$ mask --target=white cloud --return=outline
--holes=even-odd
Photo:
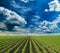
[[[32,27],[33,29],[34,27],[34,32],[38,33],[42,32],[43,33],[58,33],[60,29],[58,26],[58,23],[60,23],[60,14],[56,19],[51,22],[46,20],[38,22],[39,18],[32,19],[32,20],[37,26],[32,25]],[[33,30],[32,28],[31,31],[32,30]]]
[[[39,19],[40,17],[41,16],[35,15],[34,17]]]
[[[20,6],[13,0],[14,1],[10,2],[12,6],[14,6],[16,8],[20,8]]]
[[[53,21],[51,22],[54,24],[53,27],[57,27],[59,29],[57,24],[60,23],[60,15],[58,15],[58,17]]]
[[[34,24],[38,25],[39,23],[40,16],[38,15],[34,15],[32,20],[31,20]]]
[[[4,22],[9,21],[6,23],[11,23],[15,24],[24,25],[27,23],[24,18],[20,16],[15,12],[7,9],[3,7],[0,7],[0,16],[1,14],[4,19],[5,17],[5,20],[3,20]],[[1,17],[0,19],[2,19]]]
[[[44,21],[40,23],[42,26],[50,24],[51,26],[52,23],[48,21],[44,20],[46,21]]]
[[[24,6],[21,6],[13,0],[13,1],[10,2],[11,6],[14,6],[12,7],[16,9],[16,11],[18,11],[22,14],[24,14],[32,9],[30,8],[28,8]],[[19,9],[20,9],[20,10],[19,11]]]
[[[43,33],[48,33],[49,32],[49,33],[55,33],[55,32],[58,32],[58,26],[57,26],[57,23],[55,24],[53,22],[50,22],[45,20],[45,21],[40,22],[39,28],[35,28],[36,29],[36,31],[38,31]],[[39,30],[37,30],[37,29],[39,29]],[[56,26],[55,26],[56,25]],[[56,26],[57,26],[57,27]]]
[[[30,1],[28,0],[21,0],[22,2],[27,3]]]
[[[51,22],[47,21],[44,21],[40,23],[40,27],[43,31],[47,32],[45,31],[50,32],[59,32],[60,28],[58,27],[58,23],[60,23],[60,14],[55,20]]]
[[[57,18],[52,22],[55,24],[56,24],[60,22],[60,13]]]
[[[0,23],[0,28],[6,28],[6,27],[5,23],[1,22]]]
[[[58,16],[58,18],[51,22],[45,20],[44,21],[37,22],[37,20],[34,20],[34,23],[38,25],[38,27],[33,25],[30,26],[30,32],[34,32],[34,33],[59,33],[59,31],[60,30],[57,24],[60,23],[60,21],[57,21],[60,20],[60,17],[59,17],[60,15]],[[37,23],[36,23],[37,22]]]
[[[45,9],[45,11],[55,11],[59,12],[60,10],[60,5],[59,0],[56,0],[52,1],[48,3],[49,7],[49,9]]]
[[[19,0],[25,3],[27,3],[31,1],[36,1],[34,0]]]
[[[45,9],[45,12],[52,11],[60,12],[60,1],[58,0],[54,0],[48,3],[49,7],[49,9]],[[51,29],[59,32],[60,28],[58,27],[58,23],[60,23],[60,14],[58,14],[58,18],[57,16],[55,20],[51,22],[52,24],[49,28]]]
[[[45,12],[48,12],[48,9],[45,9]]]
[[[31,1],[36,1],[34,0],[19,0],[25,3],[27,3]]]

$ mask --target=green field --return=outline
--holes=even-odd
[[[0,36],[0,53],[60,53],[60,36]]]

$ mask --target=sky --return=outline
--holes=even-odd
[[[26,31],[26,28],[29,32],[34,33],[32,32],[37,33],[60,33],[60,0],[0,0],[0,23],[3,25],[0,25],[0,29],[3,30],[11,31],[15,30],[19,31],[19,29],[25,29]]]

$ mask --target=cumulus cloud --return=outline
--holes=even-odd
[[[17,14],[17,13],[7,9],[3,7],[0,7],[0,19],[2,23],[3,21],[6,25],[6,26],[11,28],[15,26],[15,25],[20,26],[22,26],[26,24],[27,23],[24,18],[23,18]],[[4,20],[1,19],[3,19],[4,17]],[[1,18],[1,17],[2,17],[3,18]]]
[[[40,27],[43,32],[56,32],[56,30],[54,30],[58,27],[55,26],[53,27],[54,24],[51,22],[48,21],[44,21],[40,23],[40,26],[42,27]]]
[[[45,12],[48,12],[50,11],[53,12],[51,11],[60,12],[60,4],[59,0],[54,0],[48,3],[49,7],[49,9],[45,9]],[[60,15],[59,13],[57,18],[56,16],[56,19],[51,22],[53,24],[51,25],[50,25],[49,29],[52,29],[53,32],[54,30],[59,32],[60,30],[59,26],[58,28],[58,23],[60,23]]]
[[[32,32],[39,33],[58,33],[59,32],[59,28],[57,24],[60,22],[58,22],[54,24],[55,21],[58,21],[56,20],[53,21],[51,22],[45,20],[41,22],[37,22],[39,23],[38,26],[39,27],[36,27],[32,25],[33,28],[30,30],[32,30],[34,31]],[[59,19],[59,18],[58,17],[58,19]],[[35,30],[33,30],[33,29],[34,29]]]
[[[47,21],[40,22],[39,28],[40,28],[42,32],[50,32],[54,33],[55,31],[55,33],[60,31],[60,28],[58,27],[58,23],[60,23],[60,14],[57,18],[56,20],[55,18],[55,20],[51,22]]]
[[[39,20],[39,18],[34,18],[34,19],[32,19],[32,21],[33,23],[36,24],[34,25],[32,24],[32,25],[30,25],[30,27],[29,27],[30,29],[28,30],[32,33],[34,32],[34,33],[59,33],[60,30],[60,28],[58,27],[58,23],[60,23],[60,15],[54,20],[52,22],[45,20],[44,21],[38,21]],[[35,25],[37,25],[35,26]]]
[[[55,11],[59,12],[60,10],[60,4],[59,0],[55,0],[53,1],[52,1],[48,3],[49,7],[49,9],[45,9],[46,13],[48,11]]]

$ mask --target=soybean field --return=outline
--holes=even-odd
[[[0,53],[60,53],[60,36],[0,36]]]

